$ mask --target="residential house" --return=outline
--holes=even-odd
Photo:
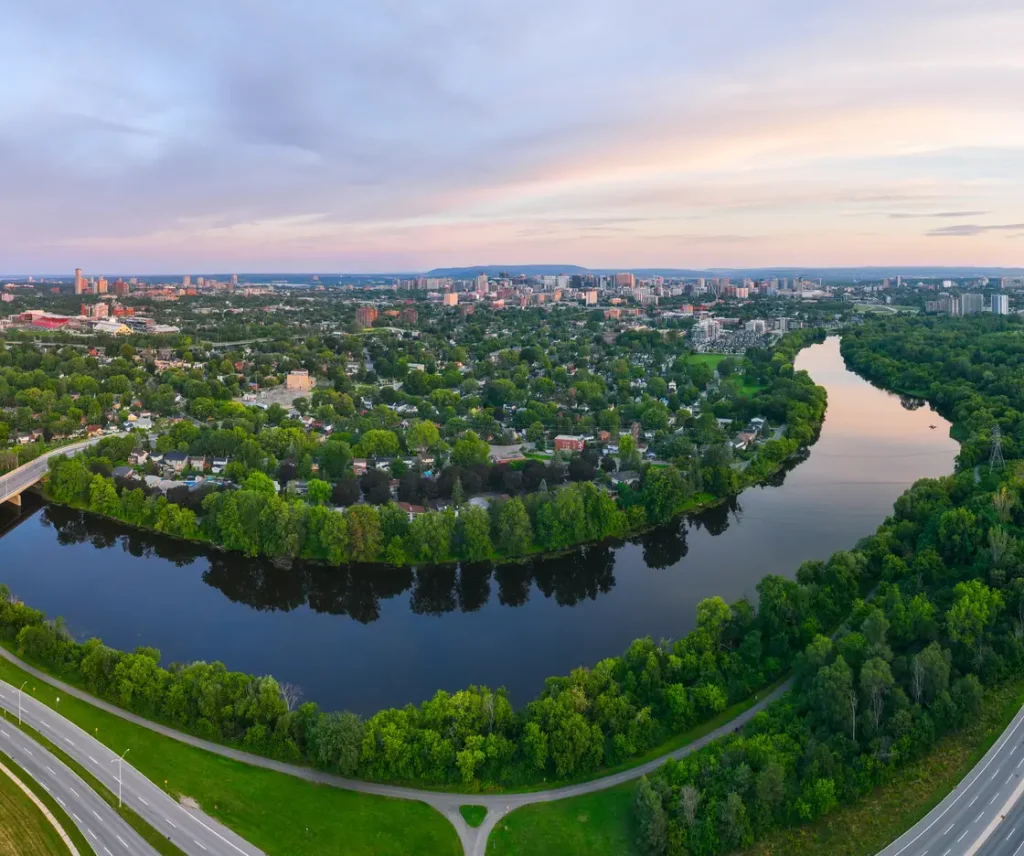
[[[167,452],[163,459],[165,464],[171,468],[176,472],[181,472],[188,465],[189,457],[186,453],[178,451]]]
[[[415,505],[405,502],[398,502],[398,507],[408,515],[408,519],[411,521],[418,515],[426,513],[426,508],[423,506]]]

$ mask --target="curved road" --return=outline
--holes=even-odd
[[[34,779],[52,796],[80,830],[95,852],[101,856],[158,856],[157,851],[146,842],[102,799],[76,774],[45,749],[13,725],[0,722],[0,752],[7,754],[23,771]]]
[[[681,758],[738,729],[788,690],[791,682],[787,681],[726,724],[676,750],[628,770],[586,782],[543,791],[502,794],[464,794],[430,791],[343,778],[313,769],[284,763],[200,739],[143,718],[103,701],[31,667],[0,646],[0,655],[36,678],[111,714],[170,738],[224,757],[318,783],[362,793],[424,802],[443,814],[456,828],[466,854],[483,856],[490,831],[503,816],[513,809],[533,803],[553,801],[603,790],[640,777],[657,769],[670,758]],[[484,822],[479,828],[470,828],[459,812],[459,806],[467,804],[483,805],[489,810]],[[35,713],[55,724],[58,719],[90,741],[99,744],[35,699],[28,701]],[[0,682],[0,703],[9,708],[10,686]],[[239,852],[259,853],[248,844],[246,850],[219,850],[226,856],[239,856]],[[158,820],[152,824],[162,832],[167,831],[167,825]],[[181,808],[158,789],[157,790],[173,807]],[[132,776],[155,787],[133,770]],[[129,778],[127,763],[125,768],[126,795]],[[103,746],[105,757],[113,754]],[[204,816],[204,820],[212,826],[215,822]]]
[[[0,503],[20,494],[40,480],[47,471],[49,459],[57,455],[65,456],[76,453],[95,444],[108,437],[124,437],[127,433],[117,433],[89,439],[52,450],[0,477]]]
[[[200,811],[182,806],[125,761],[119,766],[118,756],[95,738],[26,693],[21,693],[20,705],[23,722],[58,746],[114,793],[118,792],[118,767],[121,766],[123,801],[155,829],[190,856],[265,856],[261,852],[236,834]],[[79,783],[74,790],[91,796],[93,804],[72,818],[81,826],[79,819],[95,818],[95,826],[114,828],[114,823],[100,812],[97,802],[122,825],[120,835],[126,841],[130,840],[122,829],[130,829],[101,799],[90,791],[75,774],[63,769]],[[30,753],[14,755],[22,767],[38,753],[50,758],[48,769],[58,770],[56,759],[15,728],[4,728],[8,736],[0,735],[4,741],[26,741]],[[0,680],[0,706],[6,709],[11,719],[17,719],[19,707],[18,689]],[[96,852],[101,856],[107,856],[102,847],[108,847],[114,856],[123,856],[126,852],[155,853],[151,848],[137,851],[121,849],[120,854],[105,840]],[[95,829],[83,829],[92,842],[98,841]]]
[[[993,746],[952,792],[923,819],[880,852],[879,856],[1005,856],[1018,856],[1024,849],[1024,802],[1020,799],[1024,791],[1024,708],[1023,706]]]

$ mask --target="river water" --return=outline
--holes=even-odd
[[[880,391],[846,369],[835,337],[801,351],[795,364],[828,390],[829,405],[821,435],[807,457],[768,484],[749,489],[730,502],[624,544],[583,549],[566,557],[516,565],[409,569],[381,567],[280,569],[268,563],[205,551],[76,512],[28,500],[20,515],[10,505],[0,509],[0,580],[25,602],[53,616],[62,615],[76,637],[98,636],[114,647],[156,646],[166,661],[221,660],[231,669],[274,676],[301,686],[308,700],[365,714],[429,697],[438,688],[453,690],[475,683],[508,687],[514,706],[522,705],[542,689],[544,679],[622,652],[634,637],[672,638],[693,629],[697,602],[707,596],[756,599],[755,584],[768,573],[793,576],[802,560],[822,559],[872,533],[890,511],[896,498],[918,478],[951,473],[957,448],[947,422],[926,406]]]

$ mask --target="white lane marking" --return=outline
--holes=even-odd
[[[972,807],[979,797],[976,795],[970,802],[968,805],[968,808]]]
[[[117,839],[122,845],[126,847],[128,846],[126,843],[119,835],[114,835]]]
[[[984,811],[981,811],[978,816],[974,822],[975,823],[979,822],[982,818],[984,814]]]
[[[957,843],[958,843],[966,836],[967,832],[966,828],[962,833],[961,836],[957,839]]]
[[[47,766],[46,767],[47,771],[53,776],[56,776],[55,772],[51,767]]]
[[[1019,768],[1023,763],[1024,765],[1024,758],[1022,758],[1022,759],[1019,763],[1018,761],[1017,768]]]
[[[1011,749],[1010,755],[1012,756],[1020,746],[1016,745]]]
[[[69,739],[65,737],[64,739],[66,743],[67,743],[72,746],[76,745]]]
[[[72,813],[73,818],[77,821],[75,822],[81,823],[81,819],[74,813]]]
[[[79,795],[72,787],[68,787],[72,794],[73,794],[77,797],[79,797]]]
[[[105,846],[103,848],[107,856],[113,856],[113,855],[109,849]]]
[[[194,843],[198,846],[204,851],[208,850],[207,849],[202,843],[197,840],[194,839]]]
[[[59,797],[54,797],[57,801],[62,807],[66,807],[66,805],[63,800]]]
[[[947,849],[947,851],[942,855],[945,856],[949,856],[951,849]]]
[[[11,736],[4,730],[0,729],[0,734],[1,732],[4,736],[9,738]]]
[[[140,796],[138,797],[141,802],[148,807],[149,804],[148,803],[145,799]]]
[[[176,824],[175,824],[167,818],[165,818],[165,821],[174,828],[177,828]]]
[[[102,823],[102,819],[94,809],[92,812],[96,818],[96,819]]]
[[[955,824],[950,824],[950,826],[941,834],[945,835],[947,834],[954,828]]]
[[[97,764],[99,764],[98,763],[95,758],[91,757],[93,756],[88,756],[89,759],[92,763]]]
[[[214,829],[205,824],[198,816],[192,814],[182,806],[179,805],[180,810],[210,833],[226,844],[234,850],[244,856],[250,856],[247,852],[230,841]]]
[[[50,792],[50,788],[44,783],[40,782],[39,784],[49,793]]]
[[[1022,844],[1018,846],[1013,855],[1014,856],[1018,856],[1018,855],[1023,847],[1024,849],[1024,842],[1022,842]]]
[[[24,752],[29,755],[32,756],[33,754],[29,749],[22,747]]]
[[[997,799],[998,795],[999,794],[997,794],[993,796],[989,803],[990,806],[996,799]]]
[[[1007,745],[1013,735],[1024,721],[1024,715],[1018,713],[1015,723],[1005,737],[999,740],[992,750],[993,754],[971,782],[966,784],[960,794],[956,797],[923,829],[895,853],[893,856],[900,856],[908,848],[915,843],[941,819],[959,800],[995,759],[999,751]]]
[[[87,828],[86,830],[89,835],[95,840],[98,840],[96,836],[91,830]]]

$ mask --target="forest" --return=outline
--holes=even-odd
[[[945,320],[904,318],[873,320],[844,334],[842,349],[849,364],[882,386],[927,398],[954,420],[953,432],[963,442],[958,474],[935,480],[921,480],[901,496],[878,532],[845,556],[878,585],[847,614],[838,609],[839,633],[822,632],[802,620],[807,605],[797,604],[790,617],[794,690],[756,716],[740,734],[717,742],[641,781],[634,798],[639,847],[648,854],[721,854],[749,844],[773,828],[810,821],[886,782],[898,767],[928,752],[943,735],[953,732],[979,713],[985,688],[1020,675],[1024,664],[1024,472],[1015,456],[1024,388],[1020,383],[1020,324],[1000,319]],[[987,465],[991,428],[998,423],[1004,432],[1007,464],[992,471]],[[807,562],[798,570],[797,583],[813,592],[830,563]]]

